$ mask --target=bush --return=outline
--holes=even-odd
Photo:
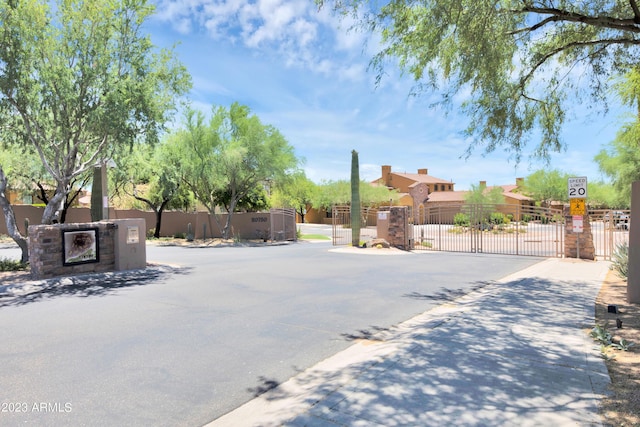
[[[629,262],[628,255],[628,251],[629,249],[628,244],[624,243],[618,245],[612,256],[612,264],[610,268],[618,273],[622,278],[627,279],[628,277],[628,266]]]
[[[6,272],[7,271],[17,271],[24,270],[27,268],[27,264],[25,264],[17,260],[14,260],[6,258],[0,258],[0,271]]]
[[[490,214],[490,220],[489,220],[491,224],[500,225],[506,223],[506,217],[503,213],[497,212],[495,212]]]
[[[469,216],[467,214],[461,213],[457,213],[454,217],[454,225],[462,227],[468,227],[470,224]]]

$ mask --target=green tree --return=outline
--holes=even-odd
[[[129,196],[142,203],[144,207],[152,210],[155,214],[156,219],[155,224],[154,237],[159,238],[161,233],[162,217],[163,212],[168,209],[187,209],[193,205],[192,195],[182,183],[179,168],[180,155],[171,144],[164,142],[156,145],[135,144],[128,154],[119,156],[118,167],[113,169],[110,176],[114,184],[114,193]]]
[[[502,204],[505,202],[503,194],[503,189],[500,187],[487,187],[483,185],[474,185],[472,184],[469,192],[464,195],[465,203],[470,204]]]
[[[1,163],[0,166],[0,209],[2,209],[7,227],[9,236],[15,241],[21,250],[21,262],[25,263],[28,262],[28,244],[27,240],[19,231],[17,226],[15,214],[9,203],[8,196],[8,179]]]
[[[270,198],[272,207],[283,207],[294,208],[301,219],[304,224],[307,208],[311,206],[314,192],[316,191],[316,185],[306,177],[304,171],[296,171],[286,177],[274,186]]]
[[[487,224],[491,222],[492,215],[495,214],[496,206],[505,203],[502,186],[488,187],[485,185],[472,185],[469,192],[464,195],[466,212],[463,213],[475,224]],[[460,223],[460,218],[457,219]]]
[[[629,206],[631,201],[631,186],[634,181],[640,181],[640,68],[635,68],[617,82],[616,89],[621,100],[625,105],[636,108],[636,114],[629,119],[617,134],[615,139],[596,155],[595,160],[598,164],[601,171],[612,180],[616,195],[615,205]]]
[[[29,145],[37,154],[56,187],[44,210],[42,223],[53,222],[61,202],[69,192],[74,179],[94,167],[97,161],[110,157],[114,147],[141,139],[154,142],[173,109],[177,98],[189,88],[190,80],[184,67],[177,62],[170,50],[156,50],[142,29],[153,8],[144,0],[59,0],[53,3],[45,0],[2,0],[0,4],[0,115],[6,132],[12,133],[12,144]]]
[[[611,183],[599,181],[592,182],[588,182],[588,195],[587,202],[590,207],[596,208],[627,209],[630,207],[629,200],[624,200],[619,192],[615,190],[615,187]]]
[[[312,206],[317,209],[329,209],[335,205],[348,205],[351,201],[351,185],[349,181],[345,180],[339,180],[337,181],[326,181],[319,184],[311,199]],[[360,185],[360,197],[362,205],[369,206],[383,204],[388,204],[390,200],[395,203],[399,198],[397,190],[390,190],[386,187],[372,184],[361,180]]]
[[[319,4],[330,3],[341,13],[349,15],[357,21],[357,27],[380,35],[382,48],[371,62],[380,81],[388,66],[398,64],[402,71],[412,76],[416,83],[414,94],[435,91],[442,95],[441,102],[450,107],[464,96],[460,110],[470,120],[466,132],[473,140],[466,153],[482,145],[487,153],[501,146],[510,151],[518,161],[526,145],[535,142],[532,153],[543,158],[565,146],[560,136],[570,103],[591,97],[591,105],[606,107],[610,78],[628,71],[638,64],[640,37],[640,8],[636,0],[592,1],[557,0],[402,0],[380,3],[364,0],[316,0]]]
[[[554,169],[552,170],[539,170],[526,177],[524,183],[524,192],[530,197],[544,204],[548,204],[553,201],[564,202],[568,202],[568,190],[567,192],[568,179],[571,175]]]
[[[206,125],[204,116],[201,112],[187,111],[186,128],[180,131],[176,137],[179,149],[183,155],[181,168],[183,180],[193,193],[195,198],[204,205],[215,220],[223,238],[229,238],[232,216],[241,201],[269,182],[276,182],[289,172],[297,167],[298,161],[294,154],[293,148],[278,130],[271,126],[262,124],[259,118],[251,113],[249,107],[234,103],[228,109],[222,106],[214,107],[210,121]],[[217,209],[224,209],[228,215],[224,225],[217,213]]]

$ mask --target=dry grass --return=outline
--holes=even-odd
[[[621,278],[612,270],[608,275],[601,289],[596,301],[596,324],[603,326],[614,336],[614,343],[623,338],[636,344],[628,351],[608,350],[607,355],[613,358],[605,362],[607,366],[611,380],[610,395],[602,401],[602,413],[605,426],[617,427],[640,426],[640,304],[631,304],[627,303],[626,291],[627,287],[626,281]],[[608,305],[616,305],[619,313],[608,313]],[[617,328],[616,319],[621,319],[623,328]]]

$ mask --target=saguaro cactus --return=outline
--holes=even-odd
[[[359,167],[358,155],[357,151],[352,150],[351,177],[351,201],[350,216],[352,232],[352,247],[359,247],[360,237],[361,220],[360,197],[360,190]]]

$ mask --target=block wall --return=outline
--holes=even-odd
[[[31,275],[35,279],[43,279],[60,276],[111,271],[115,269],[115,258],[114,249],[116,229],[115,224],[107,222],[96,222],[94,223],[61,224],[29,226],[28,231]],[[88,228],[97,228],[97,262],[77,263],[65,266],[65,258],[63,240],[64,231],[79,231]]]

